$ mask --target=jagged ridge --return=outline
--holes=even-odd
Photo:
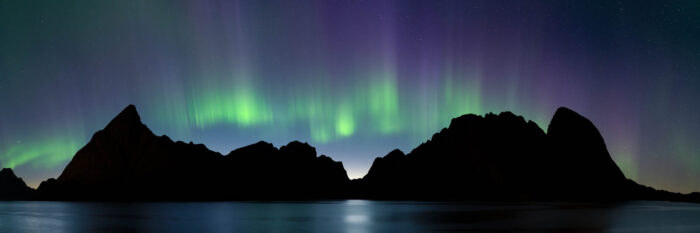
[[[459,200],[538,200],[613,201],[638,199],[657,200],[700,201],[699,194],[684,195],[662,191],[639,185],[626,178],[611,158],[601,135],[590,121],[571,110],[563,107],[556,111],[546,133],[533,122],[508,112],[480,116],[469,114],[453,119],[448,127],[433,135],[431,139],[416,148],[406,155],[397,150],[375,160],[367,175],[353,184],[363,198],[378,199]]]
[[[12,169],[8,168],[3,168],[0,172],[0,200],[28,200],[33,199],[35,194],[34,190],[28,187],[22,179],[17,177],[14,173]]]
[[[207,149],[204,145],[172,141],[168,136],[155,136],[141,121],[135,107],[130,104],[102,130],[95,133],[88,144],[79,150],[59,177],[42,182],[38,190],[39,198],[45,200],[191,200],[308,199],[341,198],[443,200],[565,200],[610,201],[638,199],[653,200],[700,201],[700,194],[685,195],[663,191],[640,185],[626,178],[610,157],[600,133],[589,120],[566,108],[558,109],[545,133],[539,126],[509,112],[480,116],[469,114],[452,119],[450,125],[407,154],[397,149],[375,160],[367,175],[361,179],[350,181],[342,164],[324,155],[318,156],[315,149],[306,143],[294,141],[278,149],[271,144],[263,141],[234,150],[225,156]],[[3,170],[0,175],[0,198],[8,196],[8,187],[25,187],[28,192],[9,199],[33,199],[34,192],[10,171]]]
[[[324,156],[317,157],[315,149],[306,143],[292,142],[278,149],[268,143],[261,142],[235,150],[225,156],[207,149],[204,145],[180,142],[174,142],[166,136],[156,136],[142,123],[134,105],[129,105],[103,129],[95,133],[86,146],[79,150],[58,179],[43,181],[39,188],[41,196],[48,199],[77,200],[195,200],[246,199],[280,199],[325,198],[338,195],[343,184],[349,181],[341,163],[333,161]]]

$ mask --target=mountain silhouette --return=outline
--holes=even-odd
[[[43,200],[114,201],[165,201],[178,200],[197,201],[220,200],[304,200],[337,199],[438,200],[541,201],[584,201],[663,200],[700,202],[699,192],[686,195],[651,188],[627,179],[611,158],[601,135],[591,121],[567,108],[558,108],[546,132],[536,124],[510,112],[480,116],[468,114],[453,119],[449,125],[407,154],[399,150],[393,150],[384,157],[376,158],[367,174],[361,179],[349,180],[343,165],[324,155],[318,156],[315,148],[306,143],[294,141],[279,148],[262,141],[234,150],[224,156],[199,144],[175,142],[166,136],[156,136],[141,121],[135,107],[130,104],[102,130],[96,132],[88,143],[78,151],[59,177],[42,182],[38,189],[38,198]],[[4,187],[27,187],[10,172],[8,176],[4,170],[0,174],[0,195],[15,195]]]
[[[292,142],[278,150],[270,144],[261,142],[233,151],[227,156],[209,150],[204,145],[180,142],[174,142],[166,136],[156,136],[142,123],[134,105],[129,105],[110,122],[103,130],[98,131],[84,147],[78,151],[61,175],[56,179],[50,179],[41,183],[38,189],[42,198],[64,200],[207,200],[240,199],[287,199],[320,198],[334,197],[341,193],[338,189],[349,181],[341,163],[333,161],[326,156],[317,157],[315,149],[307,144],[298,142]]]
[[[22,179],[17,177],[14,173],[12,169],[8,168],[3,168],[0,172],[0,200],[29,200],[34,198],[35,194],[35,190],[28,187]]]
[[[552,172],[557,175],[552,177],[555,184],[559,184],[558,190],[561,190],[563,195],[577,199],[625,199],[625,190],[629,188],[629,183],[622,172],[612,159],[601,135],[592,122],[571,110],[561,107],[555,113],[547,130],[547,147],[551,148],[549,156],[552,164],[559,164],[559,166],[552,166]]]
[[[594,125],[587,119],[569,109],[562,107],[556,111],[546,133],[533,122],[508,112],[480,116],[469,114],[453,119],[448,127],[433,135],[431,139],[406,154],[396,149],[383,157],[375,159],[367,175],[353,182],[354,189],[359,191],[358,197],[371,199],[454,200],[524,201],[613,201],[637,199],[656,200],[700,201],[699,194],[683,195],[654,189],[639,185],[627,179],[609,155],[602,137]]]

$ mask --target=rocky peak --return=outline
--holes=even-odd
[[[20,178],[18,178],[10,168],[3,168],[0,172],[0,200],[27,200],[33,197],[34,190],[26,186],[26,183]]]
[[[284,155],[292,155],[292,156],[304,159],[315,159],[317,154],[316,149],[308,144],[309,143],[304,143],[297,141],[293,141],[282,147],[278,150]]]
[[[627,179],[612,159],[606,147],[603,137],[593,123],[588,119],[569,109],[561,106],[555,113],[548,127],[547,133],[553,154],[558,161],[559,166],[564,165],[575,183],[582,187],[597,185],[597,187],[614,187]]]
[[[117,129],[132,128],[136,126],[140,126],[143,125],[141,121],[140,117],[134,105],[129,105],[124,109],[115,117],[111,120],[105,128],[105,131],[108,131]]]
[[[395,149],[389,153],[384,157],[382,158],[389,160],[400,159],[405,157],[405,153],[398,149]]]
[[[17,178],[14,173],[12,169],[10,168],[2,168],[4,169],[0,170],[0,177],[8,177]]]

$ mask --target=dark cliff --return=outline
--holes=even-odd
[[[353,181],[353,185],[361,198],[376,199],[458,200],[523,201],[612,201],[638,199],[649,200],[692,200],[691,196],[655,190],[628,180],[610,157],[602,137],[594,125],[589,120],[566,108],[559,108],[554,115],[546,133],[535,124],[509,112],[480,116],[469,114],[453,119],[448,127],[433,135],[431,139],[416,148],[406,155],[397,150],[375,160],[367,175],[361,179]]]
[[[0,172],[0,200],[32,200],[35,196],[35,190],[28,187],[22,179],[17,177],[14,173],[12,169],[8,168],[3,168]]]
[[[293,142],[277,151],[271,144],[261,142],[233,151],[227,157],[209,150],[204,145],[180,142],[174,142],[166,136],[156,136],[142,123],[135,107],[131,104],[119,114],[103,129],[94,134],[91,140],[82,148],[76,154],[59,177],[42,182],[38,190],[43,199],[74,200],[200,200],[329,198],[331,194],[335,197],[344,183],[349,182],[342,164],[331,160],[326,156],[317,157],[315,149],[307,144]],[[333,183],[326,187],[319,184]]]

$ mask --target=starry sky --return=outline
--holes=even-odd
[[[308,141],[320,152],[343,162],[351,178],[363,177],[374,158],[397,148],[408,152],[461,114],[511,111],[533,121],[545,129],[557,106],[567,106],[592,120],[599,128],[615,161],[627,176],[643,184],[681,192],[700,191],[700,106],[700,3],[690,0],[649,2],[629,1],[366,1],[356,0],[266,1],[158,1],[0,1],[0,167],[11,167],[32,186],[61,172],[76,151],[128,104],[135,104],[144,122],[158,135],[165,134],[174,139],[206,144],[210,149],[223,153],[264,139],[279,147],[292,140]]]

